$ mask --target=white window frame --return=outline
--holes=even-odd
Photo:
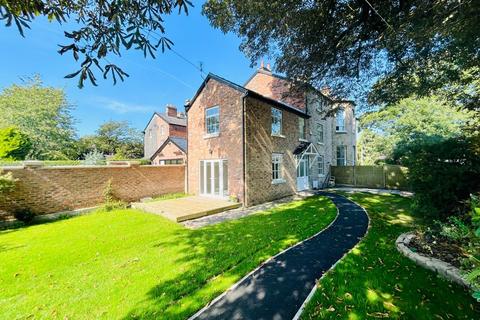
[[[324,159],[323,155],[318,155],[317,160],[318,172],[318,176],[324,176],[325,174],[325,166]]]
[[[302,117],[298,117],[298,126],[299,140],[302,141],[307,141],[306,138],[306,122],[304,118]],[[303,122],[303,127],[302,125]]]
[[[272,153],[272,184],[284,183],[285,181],[283,178],[283,154],[279,153]]]
[[[280,136],[282,135],[283,119],[283,115],[282,110],[275,108],[271,108],[271,122],[272,120],[271,127],[271,135],[274,136]],[[278,130],[278,132],[276,131],[276,127],[273,126],[278,122],[279,123]]]
[[[339,145],[336,149],[336,162],[337,166],[346,166],[347,164],[347,146],[343,145]],[[340,148],[342,149],[344,153],[343,157],[339,157],[339,152]]]
[[[336,113],[336,132],[346,132],[345,127],[345,120],[346,116],[345,113],[345,109],[341,108],[339,108]]]
[[[211,106],[213,107],[206,108],[205,111],[205,133],[207,137],[218,136],[220,133],[220,113],[219,106]],[[216,125],[209,126],[209,119],[215,117],[218,119]],[[217,111],[213,114],[209,115],[209,111]],[[216,131],[210,131],[210,129],[214,129]]]
[[[317,128],[319,139],[319,144],[324,144],[324,125],[322,123],[318,122],[317,124]]]

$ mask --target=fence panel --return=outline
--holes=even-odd
[[[337,185],[341,185],[358,187],[379,188],[391,189],[408,190],[407,177],[408,172],[407,168],[395,165],[386,165],[382,166],[331,166],[331,173],[334,178]]]

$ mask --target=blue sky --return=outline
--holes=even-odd
[[[120,65],[130,76],[124,83],[120,82],[115,85],[109,80],[104,80],[99,73],[99,86],[95,87],[87,83],[83,89],[77,88],[77,79],[64,79],[65,75],[77,70],[78,66],[70,54],[63,56],[57,53],[58,45],[69,43],[63,36],[62,27],[55,22],[50,23],[44,19],[39,19],[32,24],[32,29],[25,32],[25,38],[21,37],[16,28],[0,25],[0,42],[2,46],[0,53],[0,90],[14,83],[20,83],[20,78],[36,74],[40,74],[45,84],[65,88],[68,99],[75,107],[73,114],[76,120],[76,126],[80,136],[94,132],[102,122],[109,120],[127,120],[136,128],[143,130],[153,111],[163,112],[166,104],[174,104],[182,110],[184,101],[192,96],[202,81],[199,71],[172,52],[158,53],[157,59],[144,58],[142,52],[131,50],[119,59],[109,58],[109,60]],[[166,18],[166,34],[175,44],[174,49],[194,63],[202,62],[205,71],[215,73],[242,85],[254,71],[249,62],[239,50],[240,40],[233,34],[224,35],[221,31],[212,28],[206,18],[201,15],[201,5],[196,5],[190,12],[189,16],[175,14]]]

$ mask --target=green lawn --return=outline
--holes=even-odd
[[[377,318],[398,319],[480,319],[480,305],[475,302],[468,293],[458,286],[445,281],[438,277],[434,273],[417,266],[395,249],[395,240],[402,233],[412,229],[426,222],[413,215],[410,209],[410,200],[399,196],[389,195],[377,195],[358,193],[348,197],[362,206],[367,210],[371,219],[371,226],[365,239],[331,271],[323,277],[316,292],[302,316],[303,319],[372,319]]]
[[[316,197],[284,205],[278,208],[259,214],[194,231],[186,229],[161,217],[132,210],[122,210],[114,212],[99,212],[62,221],[0,232],[0,319],[32,318],[41,319],[116,319],[123,318],[184,319],[199,309],[269,257],[324,228],[334,219],[336,212],[334,205],[326,198]]]

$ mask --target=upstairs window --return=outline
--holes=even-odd
[[[318,138],[318,142],[323,144],[324,142],[324,128],[323,124],[319,123],[317,123]]]
[[[346,166],[347,159],[346,156],[346,146],[337,146],[336,154],[337,156],[337,166]]]
[[[299,118],[299,128],[298,126],[299,134],[299,139],[306,139],[305,136],[305,119],[300,117]]]
[[[278,109],[274,108],[272,108],[271,111],[272,117],[271,134],[274,135],[281,135],[282,133],[282,111]]]
[[[336,115],[336,131],[339,132],[345,132],[345,110],[340,108],[340,109],[337,110]]]
[[[205,119],[206,127],[206,133],[210,135],[217,134],[219,133],[219,108],[220,107],[217,106],[206,109],[206,121]]]
[[[283,181],[282,170],[282,166],[283,154],[273,153],[272,156],[272,181],[274,182],[278,182]]]

